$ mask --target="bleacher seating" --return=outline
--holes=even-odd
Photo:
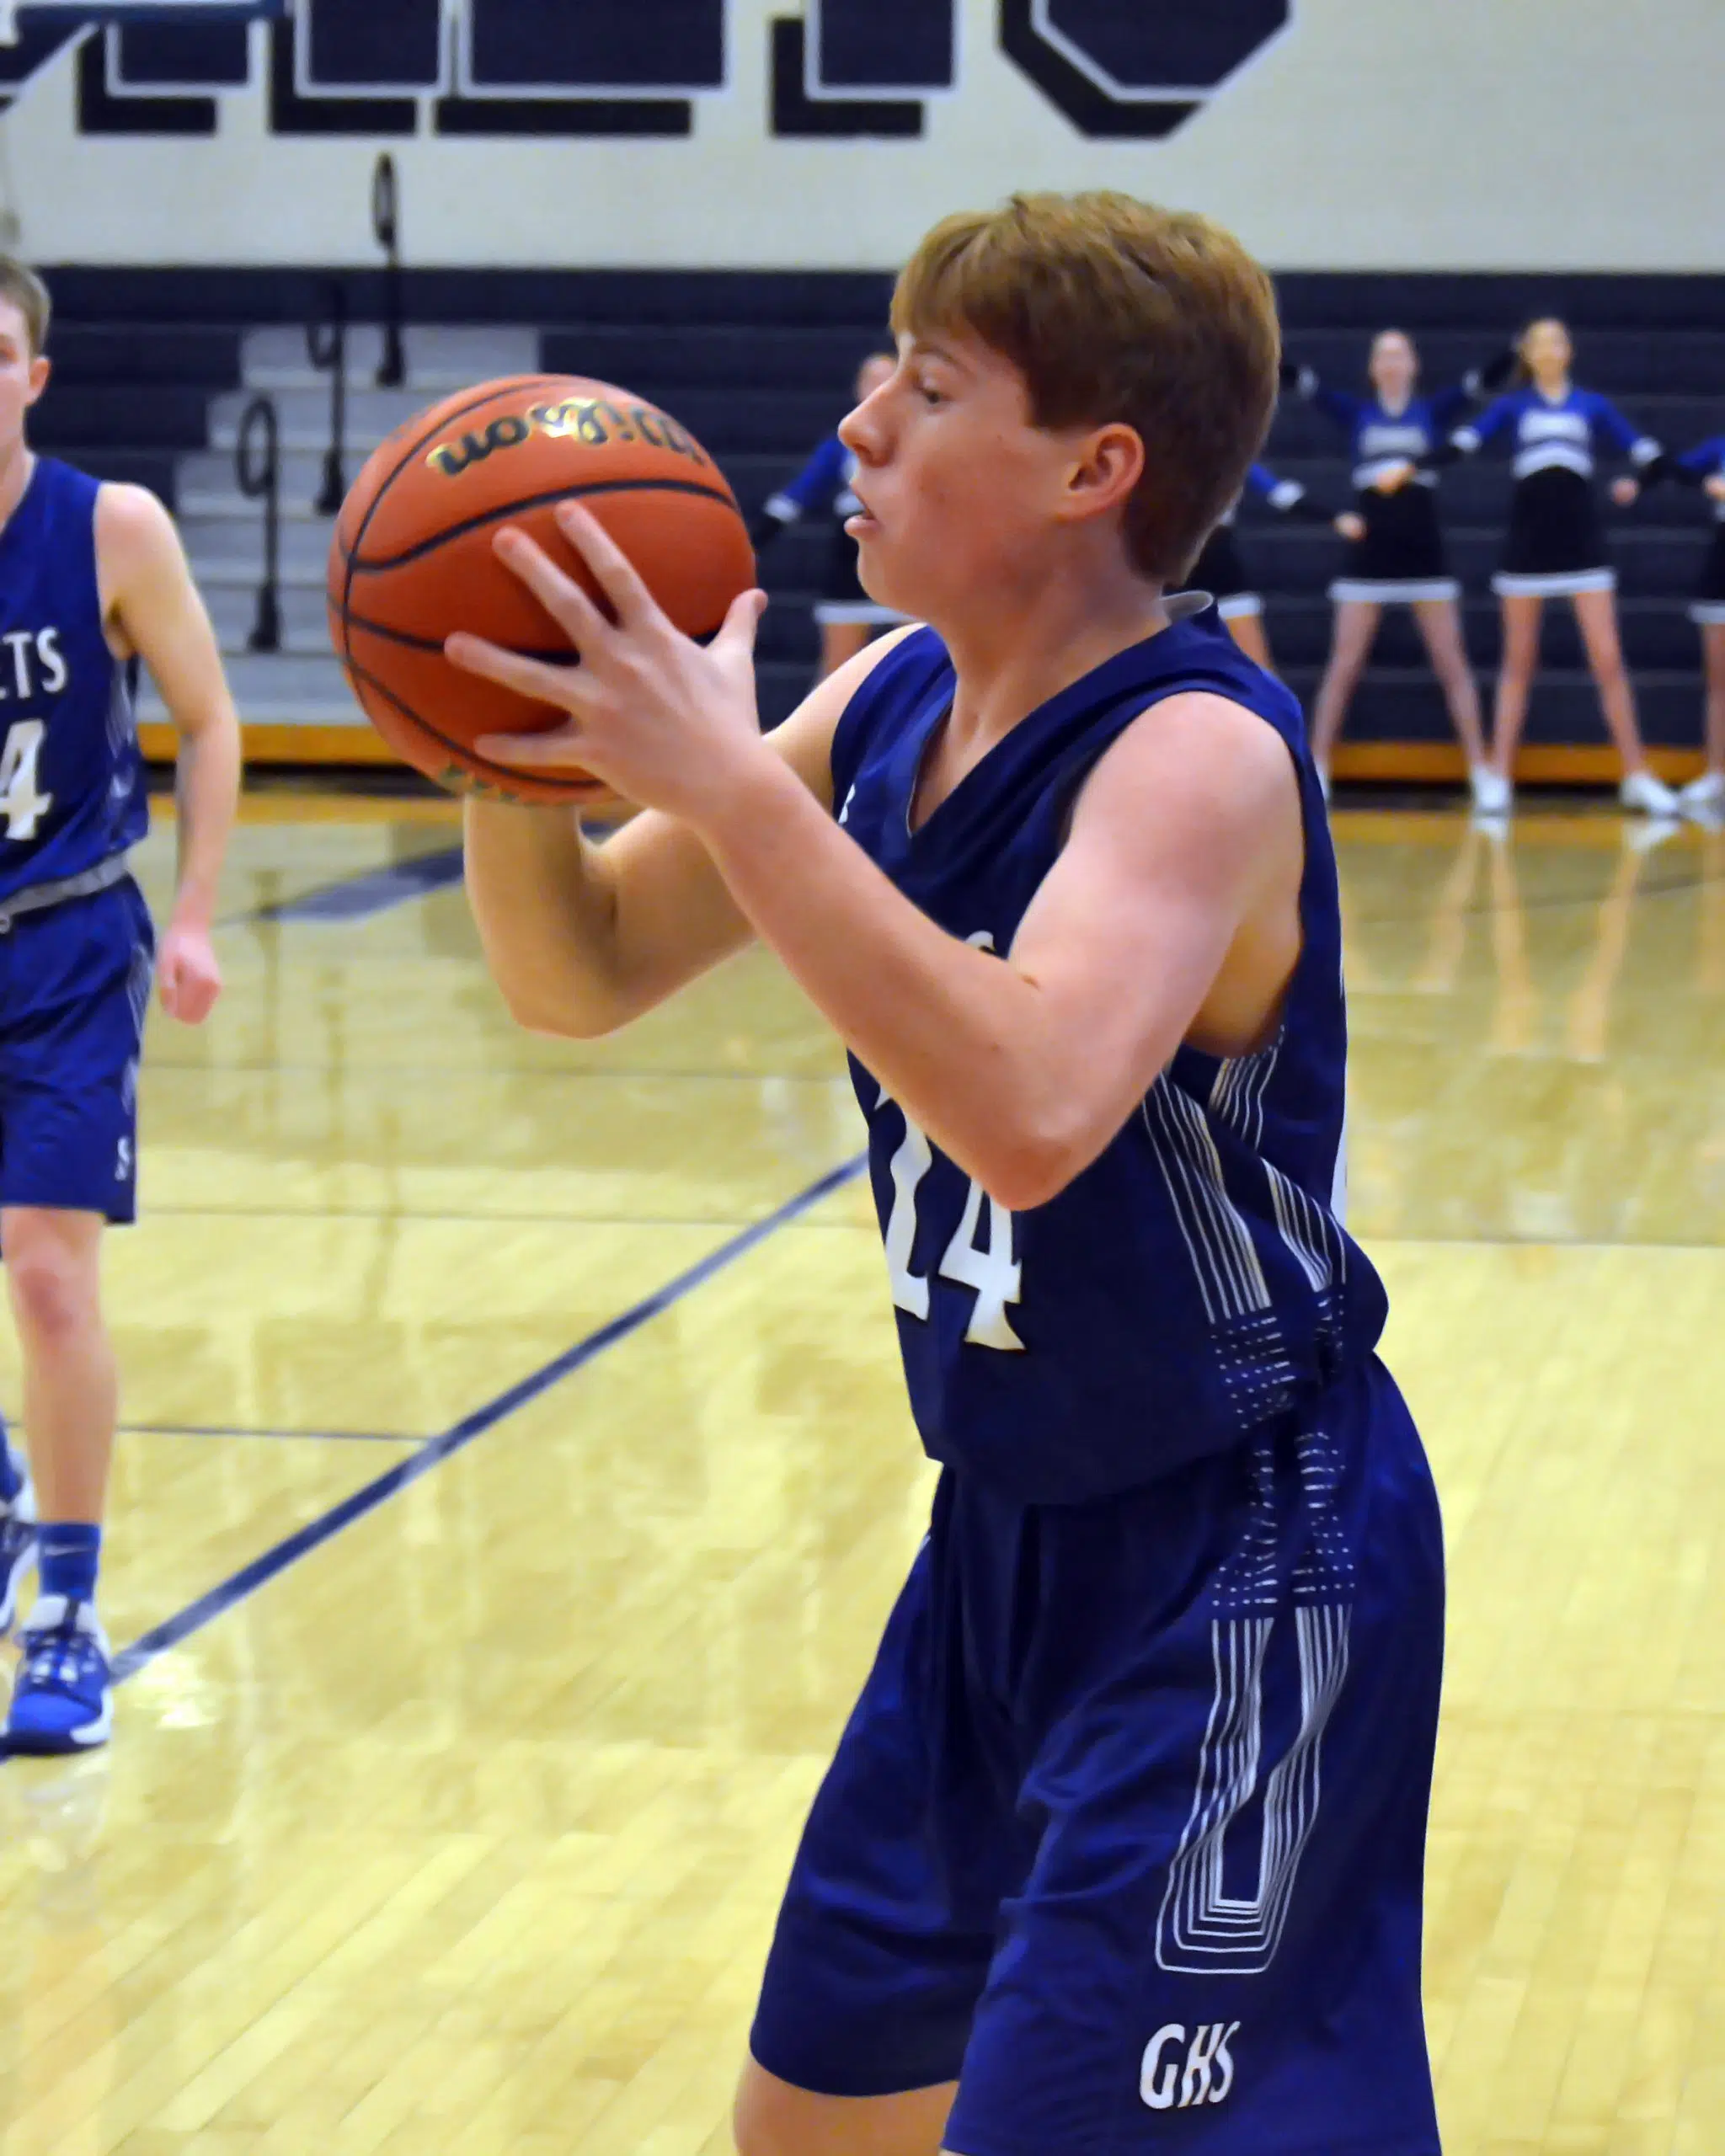
[[[323,280],[318,272],[72,270],[49,270],[56,302],[56,380],[35,429],[38,441],[108,476],[142,480],[178,508],[227,647],[245,715],[254,722],[339,725],[354,716],[325,640],[320,595],[328,526],[312,510],[328,389],[306,361],[298,333]],[[665,404],[708,446],[750,508],[784,480],[842,411],[855,361],[881,337],[889,280],[839,273],[409,272],[409,312],[415,323],[457,326],[410,337],[409,387],[396,392],[367,387],[376,350],[361,329],[351,352],[351,470],[388,426],[462,381],[531,365],[617,380]],[[1298,275],[1280,280],[1289,353],[1343,387],[1359,382],[1370,331],[1393,322],[1419,341],[1428,384],[1439,386],[1486,358],[1530,314],[1556,311],[1575,328],[1578,379],[1616,398],[1635,421],[1678,448],[1725,426],[1725,281],[1700,278]],[[1626,648],[1652,743],[1690,746],[1699,727],[1696,638],[1684,610],[1704,542],[1706,504],[1669,487],[1610,519]],[[1267,595],[1269,637],[1288,680],[1309,696],[1328,643],[1327,584],[1340,547],[1324,530],[1279,519],[1248,499],[1240,522],[1248,565]],[[234,485],[230,447],[244,393],[262,387],[279,398],[285,427],[286,653],[264,659],[243,650],[258,561],[257,512]],[[816,646],[809,609],[818,588],[826,532],[813,522],[786,533],[762,564],[774,600],[761,636],[763,714],[782,718],[807,682]],[[1500,542],[1509,475],[1490,456],[1446,474],[1442,498],[1453,563],[1465,585],[1468,645],[1483,675],[1497,660],[1497,611],[1487,585]],[[1444,714],[1408,621],[1389,616],[1350,723],[1352,739],[1417,742],[1446,739]],[[1567,608],[1551,607],[1529,738],[1536,744],[1604,739]],[[1278,413],[1266,458],[1338,507],[1348,499],[1344,444],[1320,413],[1291,400]],[[376,281],[364,273],[351,279],[355,319],[376,312]]]

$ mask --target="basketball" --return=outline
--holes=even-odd
[[[628,557],[676,627],[698,638],[718,629],[732,601],[755,581],[754,552],[732,489],[709,455],[667,414],[623,388],[588,378],[539,374],[498,380],[454,394],[398,429],[370,456],[340,510],[329,552],[328,594],[332,641],[358,702],[377,731],[405,761],[448,789],[523,801],[594,803],[610,798],[599,781],[568,773],[529,776],[480,757],[473,744],[485,734],[533,733],[566,723],[567,713],[456,670],[443,655],[445,637],[459,629],[550,661],[569,657],[568,640],[494,552],[494,536],[505,522],[523,529],[597,597],[594,579],[555,524],[558,504],[580,498]]]

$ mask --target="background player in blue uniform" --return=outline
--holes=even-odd
[[[1708,439],[1676,457],[1662,457],[1642,471],[1642,485],[1650,485],[1667,478],[1705,491],[1712,502],[1716,522],[1712,542],[1705,557],[1689,612],[1701,637],[1705,686],[1704,740],[1706,763],[1702,774],[1682,788],[1679,801],[1685,810],[1712,819],[1725,814],[1725,434]]]
[[[1475,804],[1489,814],[1508,807],[1508,789],[1487,765],[1478,696],[1461,627],[1458,584],[1449,571],[1437,510],[1435,472],[1417,472],[1414,483],[1384,492],[1380,478],[1435,448],[1485,389],[1498,386],[1515,363],[1509,352],[1429,398],[1418,394],[1419,360],[1413,339],[1400,329],[1387,328],[1373,339],[1367,370],[1373,393],[1368,400],[1324,384],[1311,368],[1284,366],[1283,380],[1342,428],[1348,438],[1356,499],[1340,526],[1351,544],[1341,573],[1329,587],[1335,610],[1332,650],[1313,705],[1313,754],[1326,776],[1355,688],[1370,653],[1385,604],[1405,604],[1412,609],[1466,759]]]
[[[142,488],[106,485],[28,448],[25,415],[47,387],[48,295],[23,265],[0,257],[0,1248],[24,1359],[24,1420],[34,1485],[15,1447],[0,1444],[0,1616],[9,1622],[22,1572],[34,1554],[40,1573],[3,1737],[12,1750],[56,1752],[102,1742],[111,1722],[108,1647],[94,1612],[101,1534],[117,1411],[117,1375],[99,1298],[101,1229],[136,1215],[137,1062],[152,974],[152,926],[126,861],[147,825],[147,808],[130,693],[136,659],[147,665],[179,730],[179,883],[155,966],[164,1008],[188,1023],[206,1017],[221,986],[210,933],[219,872],[238,791],[239,735],[214,638],[166,510]]]
[[[1642,469],[1661,456],[1658,442],[1638,432],[1604,395],[1577,387],[1571,379],[1573,346],[1564,323],[1546,318],[1529,324],[1518,345],[1528,384],[1498,398],[1474,422],[1454,431],[1449,440],[1381,475],[1378,484],[1390,490],[1501,439],[1512,445],[1514,484],[1504,556],[1492,584],[1501,601],[1503,648],[1493,721],[1492,767],[1503,785],[1503,807],[1511,806],[1514,764],[1538,659],[1542,610],[1547,597],[1568,597],[1573,609],[1605,720],[1624,766],[1619,795],[1625,806],[1655,815],[1675,814],[1678,798],[1648,768],[1617,627],[1615,571],[1610,567],[1593,485],[1601,454],[1613,449]],[[1634,483],[1625,478],[1613,489],[1621,504],[1634,499]]]
[[[820,678],[825,678],[868,644],[884,628],[901,624],[904,616],[873,599],[862,588],[857,574],[856,543],[845,527],[858,506],[852,489],[856,458],[836,434],[822,442],[795,478],[768,499],[751,524],[751,538],[759,553],[790,525],[809,514],[826,515],[832,521],[822,594],[814,611],[821,638]],[[873,353],[861,363],[853,386],[857,403],[862,403],[894,371],[896,359],[889,354]]]
[[[616,627],[519,531],[495,543],[582,654],[564,670],[454,635],[456,661],[569,711],[568,728],[486,751],[536,768],[583,763],[648,808],[600,851],[568,811],[467,804],[468,887],[490,966],[523,1022],[577,1036],[619,1027],[758,935],[775,949],[850,1049],[913,1412],[942,1475],[930,1528],[807,1827],[767,1967],[736,2116],[746,2156],[1437,2156],[1419,1996],[1422,1857],[1438,1699],[1443,1572],[1435,1500],[1418,1438],[1374,1348],[1386,1315],[1381,1283],[1331,1211],[1345,1064],[1338,896],[1324,807],[1297,706],[1194,596],[1163,597],[1243,481],[1275,398],[1278,336],[1269,280],[1215,226],[1109,195],[1027,198],[936,227],[900,280],[895,374],[848,419],[864,584],[922,621],[855,659],[763,742],[750,678],[755,594],[704,650],[674,633],[618,552],[574,504],[562,516],[615,609]]]

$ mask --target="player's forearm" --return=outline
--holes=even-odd
[[[615,899],[595,847],[581,835],[575,812],[563,807],[511,808],[470,798],[463,811],[466,888],[487,963],[515,1018],[527,1027],[582,1037],[608,1032],[626,1017],[617,973]]]
[[[761,758],[747,783],[701,831],[738,905],[850,1048],[923,1133],[999,1202],[1015,1210],[1046,1201],[1098,1148],[1084,1124],[1083,1088],[1039,989],[1004,962],[949,935],[903,896],[788,771]]]
[[[226,701],[195,728],[183,729],[177,758],[178,866],[174,918],[185,924],[207,929],[214,918],[220,878],[237,813],[242,771],[241,737],[236,713]]]

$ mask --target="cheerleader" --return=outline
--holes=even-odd
[[[1188,587],[1210,594],[1237,645],[1265,671],[1272,670],[1272,658],[1263,623],[1263,595],[1252,589],[1235,534],[1235,520],[1242,496],[1236,496],[1210,536],[1187,578]],[[1246,485],[1279,513],[1340,526],[1333,512],[1314,501],[1297,482],[1279,479],[1262,464],[1250,466]]]
[[[1689,613],[1701,632],[1706,692],[1706,771],[1680,791],[1680,803],[1685,809],[1712,817],[1725,810],[1725,434],[1704,442],[1677,458],[1662,458],[1644,471],[1642,483],[1646,488],[1666,478],[1705,491],[1712,499],[1717,526]]]
[[[1661,456],[1659,444],[1637,432],[1605,397],[1575,386],[1571,378],[1572,344],[1562,322],[1548,318],[1530,323],[1517,347],[1528,384],[1498,398],[1473,423],[1422,457],[1389,471],[1379,483],[1391,489],[1505,436],[1513,443],[1514,484],[1503,566],[1492,579],[1502,608],[1503,652],[1493,717],[1493,768],[1503,783],[1503,807],[1510,805],[1514,766],[1538,656],[1542,606],[1548,597],[1568,597],[1573,606],[1606,722],[1624,766],[1619,798],[1626,807],[1662,817],[1677,813],[1678,798],[1648,768],[1617,632],[1614,572],[1609,565],[1591,479],[1600,449],[1616,449],[1641,469]],[[1620,478],[1612,493],[1621,504],[1634,499],[1635,482]]]
[[[750,534],[758,553],[789,525],[810,511],[827,510],[833,524],[823,595],[814,610],[821,633],[820,675],[823,679],[862,650],[882,629],[900,623],[905,617],[874,602],[862,589],[857,573],[857,546],[844,530],[845,521],[862,507],[852,489],[857,461],[834,434],[820,446],[796,478],[771,497],[756,517]],[[896,355],[876,351],[863,360],[854,382],[854,401],[858,406],[891,377],[898,365]]]
[[[1343,429],[1349,440],[1357,505],[1337,522],[1350,545],[1339,576],[1328,587],[1335,611],[1331,653],[1313,705],[1313,756],[1325,781],[1351,698],[1369,658],[1385,605],[1410,606],[1466,760],[1476,807],[1489,814],[1507,808],[1509,790],[1487,762],[1478,693],[1465,646],[1456,581],[1448,570],[1437,513],[1435,472],[1415,468],[1413,483],[1383,492],[1379,481],[1429,454],[1485,390],[1498,387],[1515,367],[1515,355],[1508,351],[1455,386],[1427,398],[1416,394],[1419,358],[1407,334],[1393,328],[1379,332],[1370,348],[1367,375],[1374,394],[1368,399],[1329,387],[1309,368],[1284,364],[1283,380]]]

